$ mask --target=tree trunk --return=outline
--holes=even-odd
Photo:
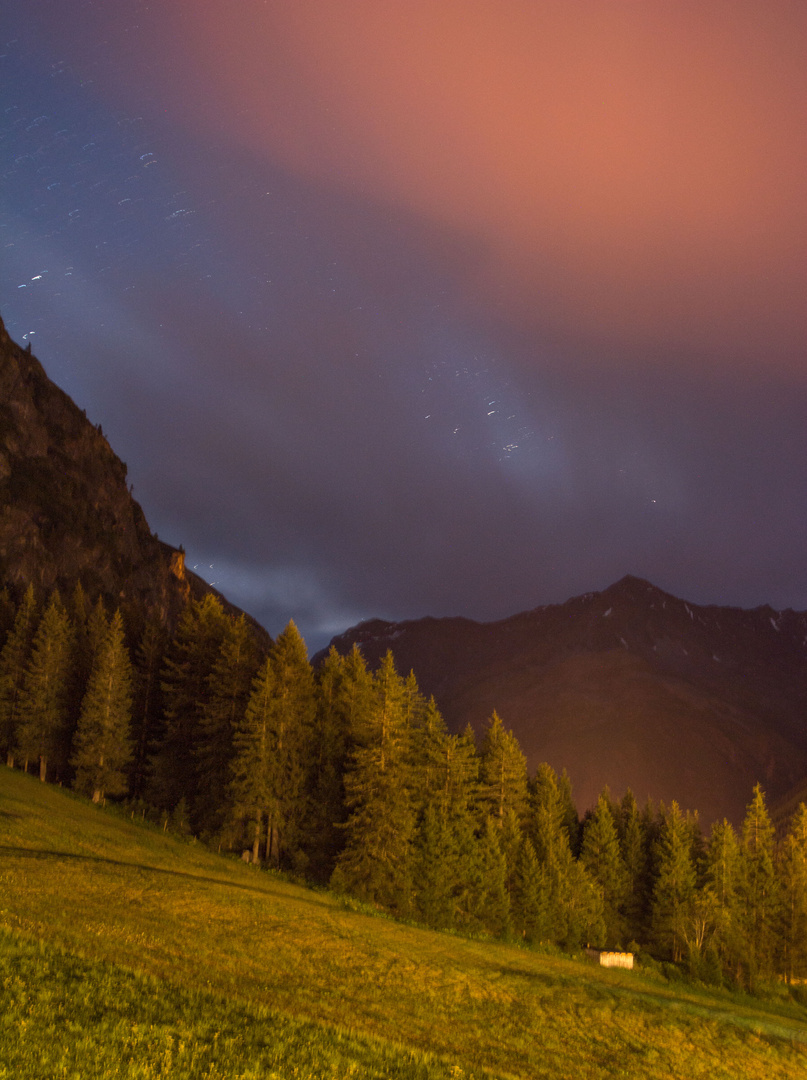
[[[252,860],[253,864],[257,864],[259,861],[262,818],[262,813],[259,811],[256,817],[255,825]]]
[[[8,768],[14,768],[14,762],[15,760],[13,751],[9,750],[7,755],[7,759],[6,763]]]
[[[43,754],[40,758],[40,765],[39,774],[41,783],[46,781],[47,763],[47,759]]]

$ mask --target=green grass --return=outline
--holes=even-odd
[[[327,893],[309,890],[108,812],[4,767],[0,771],[0,1078],[170,1077],[175,1078],[341,1077],[462,1078],[504,1077],[763,1078],[807,1076],[807,1010],[785,997],[763,1000],[667,982],[656,975],[600,969],[582,961],[425,930],[355,911]]]

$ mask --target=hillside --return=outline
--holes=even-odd
[[[141,623],[147,615],[155,615],[172,628],[187,601],[215,591],[185,567],[183,553],[153,536],[142,510],[128,489],[125,464],[116,456],[99,427],[94,426],[68,395],[49,379],[38,359],[12,341],[0,319],[0,585],[10,585],[19,595],[32,582],[42,595],[57,586],[67,596],[79,581],[91,599],[101,595],[112,610],[120,605],[125,611],[130,628]],[[252,627],[264,641],[268,636],[256,623]]]
[[[698,606],[672,596],[640,579],[628,576],[608,589],[485,625],[464,619],[422,619],[398,624],[375,620],[349,630],[331,643],[343,654],[356,642],[372,667],[391,648],[400,671],[414,670],[421,691],[434,696],[450,727],[457,732],[470,722],[478,733],[495,708],[517,736],[533,770],[541,760],[569,771],[580,810],[592,805],[606,783],[617,796],[630,786],[639,800],[648,796],[699,810],[705,823],[724,817],[740,822],[753,785],[759,780],[773,802],[807,775],[807,612]]]
[[[807,1069],[807,1011],[785,997],[765,1002],[668,982],[658,975],[602,969],[581,961],[427,931],[367,914],[329,894],[308,890],[98,808],[20,773],[0,769],[0,981],[5,999],[0,1015],[0,1073],[23,1080],[60,1075],[94,1077],[371,1077],[442,1078],[611,1076],[622,1070],[636,1080],[702,1076],[713,1078],[791,1078]]]

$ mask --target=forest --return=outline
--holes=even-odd
[[[116,799],[136,815],[262,865],[270,865],[406,919],[443,929],[574,951],[586,945],[636,951],[647,965],[660,964],[705,982],[753,988],[762,980],[807,978],[807,809],[802,803],[784,834],[776,836],[760,785],[755,786],[740,830],[726,820],[714,823],[706,837],[694,811],[602,791],[595,807],[578,817],[569,777],[542,763],[531,777],[518,742],[494,711],[482,735],[449,733],[436,705],[421,694],[414,676],[398,673],[391,653],[371,672],[358,649],[342,657],[333,648],[316,670],[293,622],[267,648],[260,645],[246,617],[230,615],[212,593],[187,605],[173,636],[155,619],[134,630],[77,586],[67,602],[56,592],[40,601],[31,586],[16,603],[6,589],[0,595],[0,750],[8,767],[37,771],[41,779],[69,786],[97,802]]]

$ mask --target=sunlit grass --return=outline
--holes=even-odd
[[[0,1077],[254,1077],[262,1076],[519,1077],[764,1078],[807,1075],[807,1011],[787,998],[765,1001],[669,983],[657,976],[598,968],[576,960],[419,929],[355,911],[325,892],[309,890],[106,812],[4,768],[0,772],[0,913],[3,999],[0,1032]]]

